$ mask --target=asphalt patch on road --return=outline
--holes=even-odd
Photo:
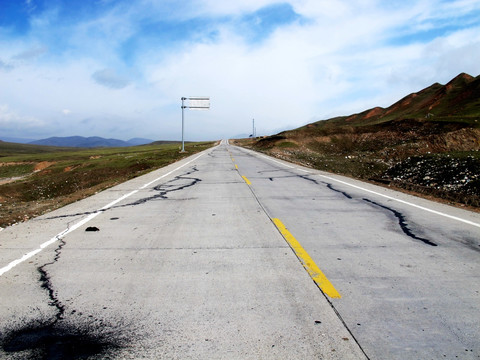
[[[97,232],[101,230],[97,227],[93,226],[90,226],[86,228],[85,231],[88,232]]]

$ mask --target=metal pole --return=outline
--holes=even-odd
[[[182,134],[182,148],[181,152],[185,152],[184,145],[184,107],[185,109],[184,103],[185,97],[183,97],[181,98],[182,102]]]

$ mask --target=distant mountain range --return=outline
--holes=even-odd
[[[124,147],[142,145],[151,143],[155,140],[140,138],[133,138],[127,141],[120,140],[116,139],[108,139],[100,137],[92,137],[73,136],[69,137],[52,137],[45,139],[37,140],[29,142],[29,144],[50,146],[69,147],[91,148],[98,147]]]
[[[33,141],[35,141],[35,139],[20,138],[14,137],[10,137],[0,136],[0,141],[8,142],[13,143],[27,144]]]

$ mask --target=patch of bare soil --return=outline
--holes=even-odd
[[[43,170],[52,165],[56,163],[54,162],[42,161],[44,162],[40,162],[35,165],[34,170],[35,171],[37,172]]]

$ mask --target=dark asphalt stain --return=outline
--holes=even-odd
[[[116,333],[110,333],[101,329],[93,329],[87,325],[79,327],[66,324],[45,324],[33,322],[11,331],[7,334],[1,344],[3,351],[8,354],[12,354],[20,355],[22,359],[40,359],[44,360],[69,359],[84,359],[93,357],[97,358],[99,357],[104,358],[108,355],[112,356],[116,349],[122,348],[121,341],[116,340]]]
[[[404,215],[398,211],[365,198],[363,198],[363,200],[369,203],[382,208],[391,212],[392,212],[397,219],[402,230],[406,235],[413,239],[421,241],[426,244],[432,246],[438,246],[438,245],[430,240],[416,236],[408,226]]]

